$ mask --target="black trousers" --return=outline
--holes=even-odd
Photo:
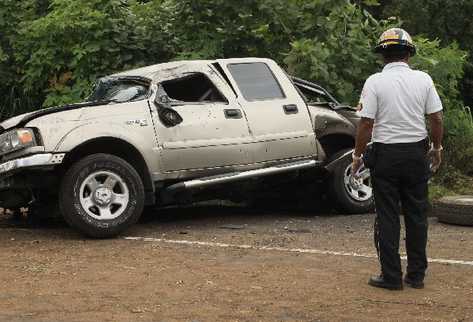
[[[397,283],[402,280],[402,272],[399,251],[400,227],[400,218],[401,210],[404,216],[406,231],[406,248],[408,260],[407,273],[411,279],[423,280],[427,266],[426,250],[428,226],[426,213],[428,208],[428,194],[429,164],[426,156],[428,144],[426,140],[416,143],[385,144],[375,143],[373,152],[375,159],[372,169],[372,178],[376,208],[377,224],[375,228],[375,241],[377,240],[381,266],[381,271],[385,280]]]

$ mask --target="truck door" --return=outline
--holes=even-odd
[[[174,77],[161,81],[159,85],[165,91],[171,102],[171,106],[183,119],[182,123],[172,127],[168,127],[155,117],[155,123],[158,140],[158,145],[161,151],[161,161],[164,172],[211,169],[249,164],[247,144],[250,140],[249,128],[243,112],[235,98],[235,94],[224,80],[209,65],[205,67],[197,68],[180,73],[176,73]]]
[[[246,114],[253,140],[249,147],[254,162],[260,162],[282,160],[297,158],[307,158],[314,157],[317,151],[312,123],[306,104],[284,71],[273,60],[249,58],[250,59],[226,59],[217,61],[228,77],[237,94],[237,99]]]

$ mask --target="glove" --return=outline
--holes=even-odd
[[[443,148],[441,147],[438,149],[436,149],[432,146],[427,155],[427,156],[431,162],[431,171],[434,173],[438,170],[441,164],[442,160],[442,152]]]
[[[363,165],[363,161],[362,157],[353,157],[351,173],[354,178],[356,178],[358,175],[359,170],[360,170]]]

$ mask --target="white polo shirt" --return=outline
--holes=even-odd
[[[401,62],[386,64],[382,72],[370,76],[366,81],[362,92],[358,114],[362,117],[374,119],[372,141],[390,144],[395,143],[408,143],[421,141],[427,137],[426,120],[425,116],[442,110],[442,104],[431,77],[425,72],[413,70],[405,63]]]

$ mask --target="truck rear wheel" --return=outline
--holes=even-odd
[[[335,208],[342,212],[354,214],[361,213],[367,213],[374,210],[374,198],[370,175],[368,169],[363,171],[359,185],[352,185],[350,182],[352,158],[345,158],[339,161],[334,168],[332,174],[329,179],[330,180],[329,189],[329,194]],[[334,155],[333,161],[352,149],[345,149]]]
[[[90,237],[99,238],[112,237],[124,231],[138,220],[143,210],[144,204],[144,186],[138,173],[131,165],[121,158],[107,154],[95,154],[86,157],[75,163],[66,173],[62,181],[59,196],[59,204],[62,215],[68,224]]]

